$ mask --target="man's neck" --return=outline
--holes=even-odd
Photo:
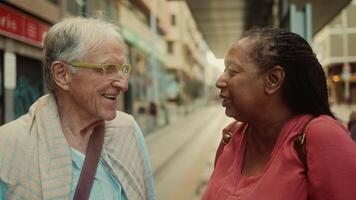
[[[96,125],[102,121],[93,119],[89,114],[85,115],[79,115],[84,112],[77,111],[82,108],[76,106],[70,98],[65,95],[60,95],[56,98],[62,131],[70,146],[80,151],[85,154],[89,141],[91,135]]]

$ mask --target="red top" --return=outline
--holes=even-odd
[[[288,121],[284,126],[273,150],[270,159],[259,176],[245,176],[241,175],[243,158],[245,145],[245,131],[248,125],[243,124],[235,131],[229,144],[220,146],[221,153],[217,160],[216,165],[205,192],[202,199],[207,200],[302,200],[307,200],[309,190],[309,197],[313,200],[356,200],[356,145],[351,139],[345,127],[335,120],[328,116],[321,116],[310,122],[306,129],[306,143],[308,174],[308,179],[304,173],[304,167],[293,145],[294,138],[298,134],[310,117],[306,115],[302,116],[298,116]]]

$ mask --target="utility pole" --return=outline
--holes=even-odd
[[[341,14],[342,21],[343,37],[343,46],[344,60],[344,64],[342,69],[342,73],[341,75],[344,81],[344,95],[345,101],[346,103],[350,103],[351,98],[350,91],[350,85],[351,71],[351,67],[348,62],[348,54],[349,56],[348,49],[348,39],[347,26],[348,28],[347,21],[347,13],[344,9]]]
[[[151,87],[150,102],[155,102],[157,106],[157,104],[159,100],[158,95],[158,71],[157,60],[156,60],[154,52],[158,51],[157,50],[156,47],[157,27],[157,21],[156,17],[157,9],[157,0],[151,0],[152,4],[152,8],[150,12],[150,20],[151,40],[151,45],[150,60],[149,58],[150,64],[150,69],[152,82]]]
[[[296,5],[292,3],[290,6],[290,31],[291,31],[298,34],[304,38],[310,43],[311,43],[312,37],[312,7],[311,3],[307,3],[305,4],[303,9],[298,11]]]

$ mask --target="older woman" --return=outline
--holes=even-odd
[[[9,199],[72,199],[75,193],[82,168],[89,151],[96,151],[100,157],[97,168],[94,172],[95,178],[90,192],[90,199],[155,199],[152,174],[142,134],[133,117],[117,110],[118,95],[127,90],[130,67],[125,62],[124,43],[115,25],[97,19],[69,18],[54,25],[49,31],[45,39],[43,53],[43,67],[45,83],[50,93],[42,97],[32,105],[28,113],[18,119],[0,127],[0,192],[0,196]],[[100,133],[105,134],[104,142],[101,153],[91,148],[90,139]],[[96,132],[97,126],[106,126],[101,130]],[[98,136],[92,142],[97,143]]]
[[[356,199],[356,191],[354,187],[356,180],[356,148],[344,126],[335,120],[329,108],[326,81],[322,67],[318,61],[308,43],[299,35],[279,29],[267,28],[252,30],[231,46],[225,59],[225,70],[218,80],[216,84],[219,89],[226,115],[238,120],[224,129],[222,142],[219,147],[216,158],[215,168],[209,182],[203,200],[259,200],[305,200],[309,199],[318,200],[347,200]]]

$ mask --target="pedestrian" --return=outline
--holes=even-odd
[[[356,141],[356,111],[352,111],[350,114],[348,123],[347,124],[348,130],[350,131],[352,139],[355,141]]]
[[[152,173],[142,134],[133,117],[117,110],[118,95],[127,90],[130,66],[126,64],[124,48],[124,43],[117,26],[99,19],[75,17],[65,19],[51,27],[46,36],[43,49],[43,71],[45,83],[50,93],[38,99],[30,108],[28,113],[15,120],[0,127],[0,198],[13,199],[88,199],[92,199],[151,200],[155,199]]]
[[[300,35],[276,28],[264,28],[250,30],[239,40],[232,45],[225,58],[225,70],[215,84],[220,90],[220,95],[226,115],[237,120],[224,129],[223,138],[216,155],[215,167],[202,200],[255,200],[259,199],[268,200],[352,200],[356,199],[356,191],[354,187],[356,180],[356,147],[343,125],[335,119],[329,108],[326,80],[322,67],[316,57],[308,43]]]
[[[151,128],[155,128],[158,124],[157,119],[157,107],[155,102],[150,102],[149,105],[149,109],[148,107],[150,119],[152,123],[151,124]]]

